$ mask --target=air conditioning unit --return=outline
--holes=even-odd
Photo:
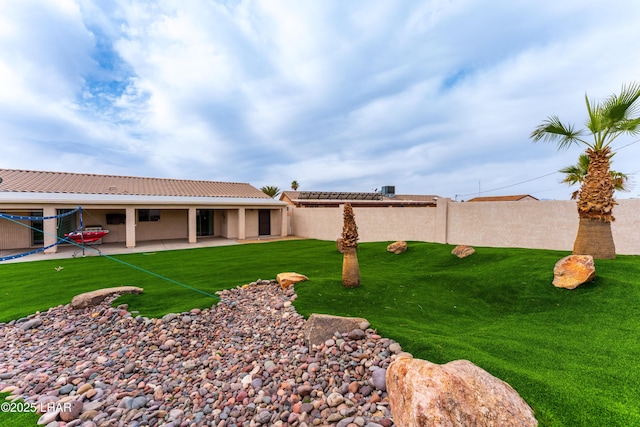
[[[382,189],[382,194],[387,197],[391,197],[395,196],[395,186],[383,186]]]

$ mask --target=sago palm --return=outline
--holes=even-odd
[[[612,143],[621,135],[637,135],[640,131],[640,118],[638,114],[640,107],[640,85],[636,83],[623,85],[619,94],[614,94],[599,102],[594,102],[585,95],[585,99],[588,115],[585,125],[586,129],[576,130],[572,124],[565,124],[556,116],[550,116],[529,135],[534,142],[545,141],[558,143],[558,149],[567,148],[574,144],[580,144],[587,147],[586,152],[589,158],[588,170],[578,194],[577,206],[580,220],[578,232],[573,250],[573,254],[589,254],[597,258],[615,258],[615,246],[611,231],[611,223],[614,219],[612,212],[616,203],[613,197],[615,185],[610,173],[610,159],[613,154]],[[584,139],[590,135],[593,139]]]
[[[351,204],[346,203],[344,207],[343,216],[343,229],[342,233],[343,255],[342,281],[344,286],[348,288],[354,288],[360,286],[360,274],[357,256],[358,236],[357,226],[355,220],[355,216]]]
[[[566,175],[561,182],[571,186],[577,184],[582,184],[587,173],[590,162],[589,156],[585,153],[584,153],[579,156],[577,164],[569,166],[557,171]],[[610,174],[614,184],[614,191],[629,191],[628,182],[628,176],[621,172],[610,170]],[[579,190],[572,192],[571,200],[573,200],[577,198]]]

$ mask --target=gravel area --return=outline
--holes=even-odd
[[[128,311],[127,306],[111,307],[109,299],[97,307],[78,310],[60,306],[0,326],[0,390],[11,393],[10,399],[20,398],[42,413],[39,423],[50,427],[161,426],[289,426],[388,427],[393,425],[385,383],[386,368],[402,351],[398,343],[380,336],[366,324],[353,331],[342,331],[321,345],[308,348],[304,340],[304,318],[296,312],[292,302],[296,297],[293,287],[283,291],[274,281],[259,280],[249,286],[220,292],[221,301],[209,309],[167,315],[160,319],[142,317]]]

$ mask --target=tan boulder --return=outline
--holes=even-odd
[[[453,249],[451,253],[455,255],[459,258],[464,258],[471,255],[475,253],[475,249],[472,247],[468,245],[458,245]]]
[[[387,251],[391,252],[395,254],[398,254],[406,252],[407,248],[407,243],[403,241],[397,241],[387,246]]]
[[[282,272],[284,273],[279,273],[276,277],[277,282],[279,283],[282,289],[286,289],[292,285],[309,279],[305,276],[294,272]]]
[[[71,308],[78,309],[90,307],[98,305],[108,297],[118,294],[118,295],[127,294],[136,294],[144,292],[142,288],[131,286],[122,286],[120,287],[105,288],[81,294],[74,297],[71,302]]]
[[[585,283],[592,281],[595,276],[595,269],[593,257],[590,255],[570,255],[560,260],[555,264],[553,285],[560,288],[573,289]]]
[[[313,313],[306,322],[304,328],[304,338],[310,348],[315,345],[319,345],[332,338],[336,332],[344,333],[348,334],[355,330],[365,330],[370,326],[368,321],[364,318],[344,317],[322,314],[317,314]]]
[[[466,360],[457,360],[441,365],[418,359],[398,358],[387,369],[386,382],[390,405],[395,425],[399,427],[422,427],[433,426],[466,427],[470,426],[483,427],[531,427],[539,425],[532,410],[511,386]]]

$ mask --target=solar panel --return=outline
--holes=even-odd
[[[300,192],[297,199],[312,200],[383,200],[383,195],[380,193],[349,192],[348,192],[310,192]]]

